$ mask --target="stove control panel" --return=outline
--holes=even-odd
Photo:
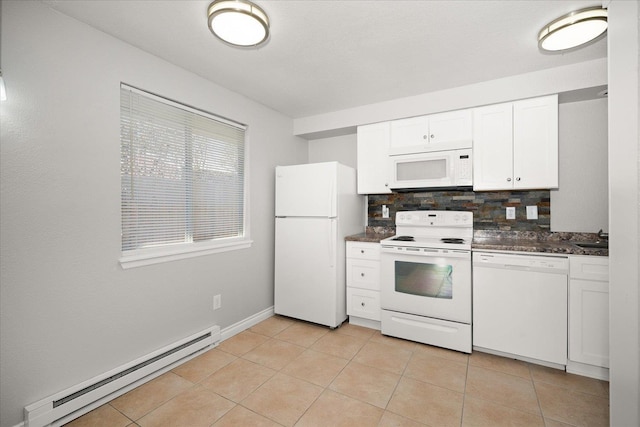
[[[396,226],[450,227],[473,227],[473,213],[464,211],[401,211],[396,213]]]

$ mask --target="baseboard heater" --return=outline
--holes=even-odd
[[[25,427],[40,427],[64,424],[130,390],[195,356],[206,349],[219,343],[221,335],[219,326],[214,326],[176,342],[110,371],[25,407]]]

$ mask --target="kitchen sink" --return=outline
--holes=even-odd
[[[608,241],[599,241],[597,242],[572,242],[572,244],[581,248],[597,248],[608,249]]]

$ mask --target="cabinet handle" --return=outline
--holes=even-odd
[[[366,275],[363,273],[361,273],[361,277],[364,277]]]
[[[507,178],[507,182],[511,182],[512,178],[508,177],[510,178]]]
[[[431,134],[430,137],[432,139],[436,138],[435,137],[434,134]]]
[[[385,183],[385,187],[388,187],[390,185],[387,183]]]
[[[364,250],[361,250],[361,253],[364,254]]]
[[[365,305],[365,303],[363,302],[361,302],[361,306],[364,307]]]
[[[520,181],[521,179],[522,178],[518,177],[517,176],[516,181]]]
[[[423,135],[423,139],[426,140],[427,139],[427,135]]]

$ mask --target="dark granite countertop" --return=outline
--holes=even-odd
[[[608,256],[608,248],[582,248],[573,244],[577,242],[598,242],[598,236],[594,233],[541,232],[521,231],[475,230],[471,250],[504,251],[536,253],[544,253],[560,255],[575,255]],[[383,239],[394,235],[396,230],[392,227],[366,227],[364,232],[348,236],[344,240],[349,241],[378,243]]]
[[[358,234],[352,235],[345,237],[345,241],[369,242],[374,243],[378,243],[382,240],[395,234],[395,227],[371,227],[367,226],[364,232]]]
[[[492,230],[478,230],[474,232],[474,238],[472,244],[472,250],[485,250],[527,252],[545,253],[561,255],[575,255],[608,256],[608,248],[583,248],[575,245],[575,243],[582,242],[594,242],[598,241],[598,236],[594,233],[541,232],[498,231]]]

